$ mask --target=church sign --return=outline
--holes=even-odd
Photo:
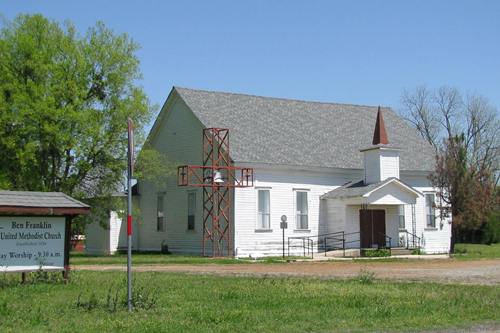
[[[62,271],[65,279],[69,279],[69,257],[72,219],[78,215],[87,214],[91,211],[89,206],[61,192],[0,191],[0,272],[21,272],[23,282],[26,278],[26,272],[42,270],[47,271]]]
[[[6,271],[10,272],[21,271],[28,271],[40,269],[47,270],[64,270],[65,222],[65,217],[47,216],[43,217],[33,216],[0,216],[0,271]]]

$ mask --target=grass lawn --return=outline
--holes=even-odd
[[[206,264],[210,263],[217,264],[232,264],[241,262],[241,260],[230,258],[213,258],[197,256],[178,255],[155,253],[133,253],[133,263],[136,264]],[[111,264],[120,264],[125,265],[127,262],[127,255],[122,253],[104,256],[97,256],[89,255],[79,252],[71,252],[70,257],[70,261],[71,265],[88,265]]]
[[[150,296],[157,297],[156,306],[149,310],[138,310],[129,315],[122,304],[115,312],[108,309],[108,293],[112,298],[118,290],[120,299],[124,299],[125,274],[117,272],[79,272],[72,272],[72,281],[68,284],[39,282],[20,286],[18,275],[0,275],[0,332],[37,332],[41,331],[70,332],[77,330],[88,332],[293,332],[370,331],[400,331],[452,327],[463,327],[483,322],[500,322],[500,289],[496,286],[471,286],[425,283],[403,283],[374,281],[370,279],[341,281],[289,278],[266,278],[232,277],[155,273],[135,273],[135,287],[142,288],[140,301],[147,303]],[[80,294],[80,304],[86,304],[87,310],[76,305]]]
[[[249,259],[221,258],[215,258],[195,256],[168,254],[154,253],[133,253],[133,263],[136,264],[241,264],[254,262],[265,263],[282,263],[287,261],[279,257],[270,257],[261,259],[257,261]],[[70,257],[70,261],[71,265],[109,265],[118,264],[125,265],[127,262],[127,254],[119,254],[104,256],[95,256],[89,255],[79,252],[71,252]],[[296,259],[300,257],[288,257],[285,259]]]
[[[455,245],[455,253],[453,256],[454,258],[465,259],[470,259],[493,258],[500,258],[500,243],[493,244],[489,245],[479,244],[470,244],[460,243]]]
[[[215,258],[195,256],[154,253],[144,253],[140,252],[133,254],[133,263],[136,264],[246,264],[254,262],[265,263],[283,263],[287,260],[300,259],[304,257],[287,257],[285,261],[280,257],[270,257],[257,260],[249,259],[221,258]],[[456,244],[456,253],[451,257],[461,259],[500,258],[500,243],[490,245],[474,244]],[[70,257],[71,265],[97,265],[101,264],[106,265],[125,265],[127,261],[127,256],[123,253],[105,256],[97,256],[89,255],[79,252],[72,252]],[[408,261],[412,259],[378,258],[376,262]],[[355,261],[365,260],[363,258],[355,259]],[[333,257],[331,261],[337,261]]]

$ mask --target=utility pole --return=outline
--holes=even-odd
[[[131,119],[129,117],[128,122],[128,162],[127,185],[127,291],[128,289],[127,297],[128,311],[131,312],[132,310],[132,188],[133,166],[134,153],[133,130],[133,124]]]

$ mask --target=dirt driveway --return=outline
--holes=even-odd
[[[132,269],[137,272],[178,272],[196,274],[219,274],[223,275],[258,276],[266,275],[277,276],[294,276],[313,277],[327,279],[356,277],[363,270],[373,272],[378,279],[386,279],[412,281],[430,281],[450,283],[479,284],[486,284],[493,285],[500,284],[500,259],[487,260],[462,261],[446,259],[439,260],[413,260],[393,262],[376,262],[372,261],[362,262],[298,262],[279,264],[250,263],[246,264],[200,264],[196,265],[184,264],[154,265],[137,265]],[[123,271],[127,268],[122,265],[79,265],[71,267],[74,270]]]

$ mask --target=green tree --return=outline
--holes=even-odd
[[[500,125],[497,108],[491,105],[485,97],[478,95],[467,95],[464,99],[456,88],[442,87],[435,91],[429,90],[425,87],[418,87],[412,92],[405,92],[402,97],[402,114],[434,148],[436,153],[436,168],[430,178],[434,186],[438,189],[439,209],[443,216],[452,213],[452,252],[455,241],[475,242],[480,241],[489,242],[495,238],[496,223],[495,218],[498,207],[498,193],[496,189],[500,175],[499,167],[500,157]]]
[[[125,34],[116,35],[99,22],[81,37],[71,23],[59,24],[40,15],[19,15],[14,21],[5,23],[0,32],[0,122],[0,187],[15,190],[61,191],[79,198],[106,196],[117,189],[126,170],[127,118],[132,118],[136,126],[136,138],[143,139],[142,127],[150,121],[153,111],[142,88],[137,85],[137,80],[141,78],[138,59],[135,54],[139,46]]]
[[[451,212],[453,217],[451,247],[452,252],[456,241],[476,242],[480,240],[491,243],[490,239],[494,239],[492,228],[495,228],[495,221],[491,220],[494,216],[498,207],[498,197],[492,175],[488,169],[467,165],[467,154],[465,136],[461,135],[452,137],[445,143],[437,156],[436,170],[431,174],[430,179],[435,187],[438,188],[439,208],[440,214],[447,216]],[[484,236],[485,231],[490,232],[487,240]],[[494,223],[487,226],[490,222]]]
[[[135,167],[135,178],[144,181],[149,182],[154,185],[157,191],[161,191],[166,189],[168,179],[171,177],[176,176],[178,162],[177,164],[169,160],[167,156],[152,148],[146,144],[141,150],[137,158],[137,161]]]

